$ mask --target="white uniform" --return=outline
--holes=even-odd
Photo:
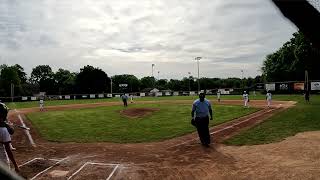
[[[221,96],[220,92],[217,92],[217,98],[220,103],[220,101]]]
[[[267,103],[268,107],[270,107],[272,99],[272,94],[268,92],[266,95]]]
[[[9,165],[10,165],[9,159],[7,154],[3,143],[10,142],[11,142],[11,138],[9,133],[6,127],[0,127],[0,161],[1,161],[6,164],[10,167]]]
[[[246,93],[243,94],[244,106],[247,107],[249,98],[249,95]]]
[[[44,100],[41,99],[39,102],[40,110],[42,111],[44,108]]]

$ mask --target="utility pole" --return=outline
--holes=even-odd
[[[160,75],[159,77],[160,71],[158,71],[158,80],[160,80]]]
[[[113,86],[112,77],[110,77],[111,83],[110,81],[111,85],[111,96],[113,92]]]
[[[15,84],[11,83],[11,100],[13,103],[14,99],[14,85]]]
[[[201,57],[196,57],[195,60],[197,61],[198,73],[198,93],[200,93],[200,73],[199,70],[200,72],[199,67],[199,61],[203,58]]]

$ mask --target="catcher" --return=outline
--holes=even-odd
[[[19,168],[16,162],[13,154],[10,147],[11,139],[10,134],[11,136],[14,132],[13,128],[9,125],[8,125],[6,121],[8,112],[9,110],[7,106],[5,104],[1,103],[0,104],[0,161],[4,162],[3,163],[8,165],[9,168],[10,166],[9,158],[14,166],[15,170],[18,174],[19,170]]]

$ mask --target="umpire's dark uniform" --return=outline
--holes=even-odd
[[[196,128],[197,128],[198,133],[200,140],[202,144],[203,145],[208,147],[211,141],[210,141],[209,122],[209,114],[210,116],[210,120],[212,120],[212,109],[211,105],[209,101],[205,99],[205,97],[204,93],[200,93],[199,97],[200,98],[193,103],[192,112],[192,118],[194,119]]]

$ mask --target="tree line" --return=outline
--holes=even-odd
[[[144,77],[140,79],[133,75],[125,74],[110,77],[102,69],[88,65],[80,69],[80,72],[73,72],[60,68],[55,73],[49,65],[40,65],[33,68],[30,77],[24,72],[24,68],[18,64],[10,66],[4,64],[0,66],[0,93],[2,97],[11,97],[11,84],[14,85],[15,96],[28,96],[42,92],[52,95],[77,94],[102,93],[111,93],[111,83],[112,86],[113,93],[150,91],[153,87],[161,90],[184,91],[197,91],[198,86],[197,79],[192,76],[184,78],[180,80],[176,79],[160,79],[158,80],[150,76]],[[248,87],[263,81],[261,75],[254,78],[246,78],[242,79],[238,78],[228,78],[224,79],[218,78],[201,78],[200,83],[201,89],[235,88]],[[119,84],[127,84],[127,88],[119,87]]]

